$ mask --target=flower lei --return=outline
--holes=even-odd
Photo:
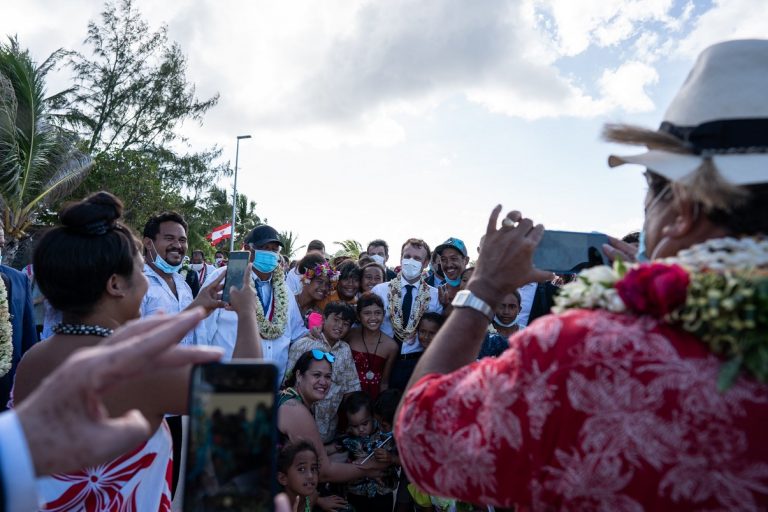
[[[332,283],[338,280],[339,275],[327,262],[325,263],[318,264],[313,268],[307,268],[303,275],[303,284],[309,284],[313,278],[320,276],[327,276]]]
[[[402,312],[402,281],[399,273],[390,283],[388,294],[388,311],[393,329],[395,335],[401,340],[410,340],[414,335],[419,321],[429,305],[430,299],[430,287],[423,282],[423,278],[421,279],[418,293],[414,304],[411,310],[410,316],[405,325],[403,325]]]
[[[274,312],[271,320],[265,317],[262,307],[256,307],[256,314],[260,333],[263,338],[269,340],[273,340],[278,338],[284,333],[287,323],[288,301],[288,293],[284,275],[282,268],[279,265],[275,270],[272,277],[273,293],[273,304]]]
[[[574,282],[564,285],[555,300],[554,312],[558,313],[571,308],[604,309],[615,312],[629,311],[649,315],[690,332],[704,342],[713,353],[725,359],[718,378],[718,388],[727,389],[741,372],[748,372],[762,382],[768,382],[768,239],[744,238],[722,238],[707,241],[680,252],[676,257],[632,266],[616,261],[612,267],[602,266],[585,269]]]
[[[13,352],[11,319],[7,291],[4,281],[0,278],[0,377],[6,375],[10,370],[12,366],[12,356]]]

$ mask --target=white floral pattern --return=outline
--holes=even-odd
[[[505,507],[517,504],[535,510],[587,510],[622,511],[700,509],[715,510],[765,510],[768,506],[768,439],[763,432],[768,422],[768,386],[740,377],[729,391],[719,393],[716,384],[720,361],[689,334],[649,318],[607,312],[580,310],[541,320],[511,338],[510,349],[498,358],[480,361],[449,375],[427,375],[404,398],[395,431],[402,462],[412,480],[428,493]]]

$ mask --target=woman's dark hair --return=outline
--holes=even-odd
[[[435,322],[440,328],[445,321],[445,316],[439,313],[433,312],[425,312],[422,316],[418,323],[420,323],[425,320]]]
[[[393,423],[396,411],[402,396],[402,392],[395,388],[390,388],[381,392],[375,402],[373,410],[374,414],[379,417],[384,421],[391,424]]]
[[[128,278],[133,275],[135,258],[139,250],[139,242],[129,228],[119,222],[123,209],[123,203],[112,194],[103,191],[91,195],[80,201],[65,205],[59,215],[60,225],[49,230],[38,241],[33,254],[33,268],[41,291],[54,308],[66,313],[78,316],[88,314],[103,295],[108,279],[115,274]]]
[[[312,354],[312,350],[308,350],[299,357],[294,365],[285,381],[284,387],[292,387],[296,385],[297,379],[297,373],[303,374],[307,372],[312,362],[317,361]],[[323,360],[331,364],[327,359],[323,358]]]
[[[356,306],[357,310],[357,314],[360,315],[363,308],[373,305],[378,305],[383,311],[384,307],[383,300],[377,295],[371,292],[364,292],[359,298]]]
[[[361,267],[361,277],[362,279],[362,274],[369,268],[374,267],[381,271],[382,273],[382,279],[386,279],[386,270],[383,265],[379,264],[374,261],[373,262],[366,264]]]
[[[354,309],[350,305],[345,302],[339,301],[333,301],[326,305],[323,311],[323,318],[327,318],[334,313],[338,315],[343,319],[353,323],[356,321],[356,317]]]
[[[360,280],[362,273],[360,268],[355,261],[351,260],[346,260],[341,263],[336,269],[339,273],[339,280],[343,280],[352,278],[355,279]]]
[[[318,458],[318,454],[313,444],[304,440],[294,442],[290,442],[281,448],[278,454],[277,461],[277,470],[286,475],[288,471],[293,463],[296,456],[300,453],[306,451],[310,451]]]
[[[475,269],[475,267],[473,265],[472,267],[468,267],[464,269],[460,275],[460,279],[463,279],[466,274],[469,273],[473,272]]]
[[[299,274],[304,274],[308,268],[313,268],[318,265],[326,263],[325,259],[322,255],[315,253],[311,253],[304,256],[298,263],[297,270]]]
[[[364,408],[368,410],[369,413],[373,414],[373,405],[371,399],[368,394],[363,391],[356,391],[349,394],[344,400],[342,404],[342,409],[346,415],[356,414],[357,413]]]
[[[165,222],[172,222],[180,224],[184,228],[185,232],[188,230],[188,224],[181,215],[175,212],[163,212],[149,218],[144,227],[142,235],[147,238],[153,239],[154,241],[160,230],[160,225]]]

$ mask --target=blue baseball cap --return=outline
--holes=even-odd
[[[451,248],[455,249],[461,253],[464,257],[468,256],[467,252],[466,247],[463,241],[457,238],[451,237],[443,243],[436,247],[435,252],[439,255],[443,250],[447,248]]]

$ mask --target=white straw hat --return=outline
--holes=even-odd
[[[642,154],[630,156],[610,156],[608,163],[612,167],[627,163],[642,165],[672,181],[686,181],[701,165],[704,159],[710,158],[723,179],[735,185],[746,185],[768,182],[768,40],[735,40],[712,45],[701,53],[682,87],[669,106],[659,130],[677,137],[692,151],[688,154],[659,150],[650,150]]]

